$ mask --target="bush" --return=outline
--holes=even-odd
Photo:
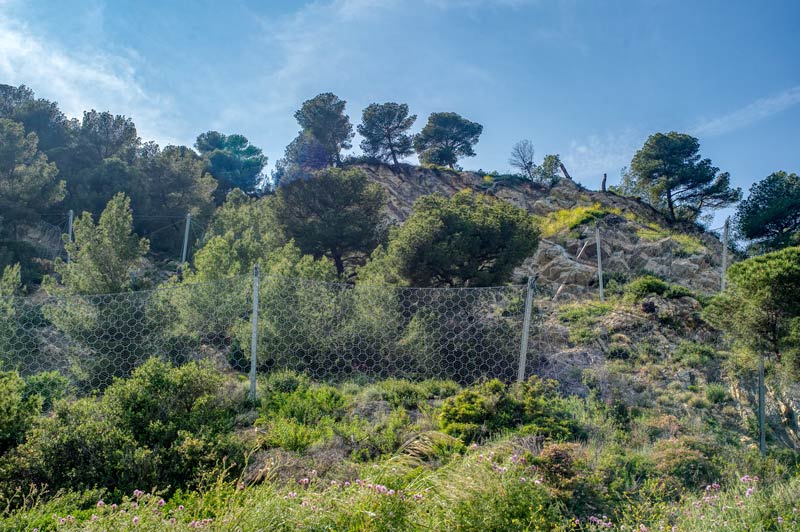
[[[720,476],[710,457],[717,451],[706,443],[691,437],[680,437],[657,441],[654,447],[652,457],[656,470],[662,477],[667,486],[676,492],[681,488],[697,488],[712,483]]]
[[[673,352],[672,357],[675,361],[680,362],[692,368],[705,368],[717,358],[717,354],[714,349],[706,345],[688,341],[684,341]]]
[[[705,391],[707,400],[714,404],[718,404],[725,403],[729,398],[727,387],[722,384],[718,383],[712,383],[707,386]]]
[[[42,400],[37,396],[25,396],[25,382],[16,371],[1,371],[0,376],[0,454],[3,454],[23,441],[26,433],[41,410]]]
[[[241,464],[245,445],[232,431],[237,405],[245,400],[235,386],[209,364],[190,363],[178,368],[153,358],[133,372],[129,379],[114,381],[101,399],[88,398],[72,402],[58,401],[52,416],[40,418],[29,432],[25,442],[16,449],[3,464],[4,477],[16,479],[24,483],[47,484],[49,489],[88,489],[98,486],[114,489],[131,490],[146,486],[173,487],[196,484],[205,472],[215,468],[226,457]]]
[[[444,402],[440,416],[440,424],[444,432],[462,438],[466,443],[495,434],[501,430],[525,425],[524,433],[540,435],[547,438],[564,439],[576,433],[576,425],[569,417],[567,408],[563,401],[556,393],[556,381],[544,381],[533,375],[527,382],[508,386],[496,379],[484,382],[464,390]]]
[[[35,374],[26,378],[25,381],[24,397],[39,396],[42,400],[42,406],[43,410],[47,411],[51,410],[55,402],[69,395],[72,391],[72,386],[68,378],[55,371],[49,371]]]
[[[627,301],[634,302],[640,301],[650,295],[657,295],[669,299],[677,298],[687,296],[695,297],[691,291],[679,285],[672,284],[652,275],[646,275],[633,280],[624,287],[624,296]]]

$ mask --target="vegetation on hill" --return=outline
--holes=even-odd
[[[130,118],[92,110],[73,120],[25,87],[0,87],[0,530],[120,530],[185,528],[298,530],[796,530],[798,487],[797,377],[800,372],[800,257],[796,175],[777,171],[755,186],[737,211],[736,227],[754,256],[730,266],[725,291],[704,297],[649,270],[606,273],[605,302],[538,295],[525,381],[515,383],[519,325],[525,301],[512,275],[543,241],[583,239],[589,223],[626,224],[631,247],[669,241],[669,256],[695,256],[709,268],[714,239],[695,226],[709,211],[735,203],[741,195],[728,176],[699,155],[699,140],[683,133],[655,133],[637,153],[618,193],[641,196],[653,209],[634,200],[556,184],[566,171],[555,153],[536,164],[531,141],[515,144],[510,162],[519,174],[459,172],[458,161],[473,154],[484,127],[453,112],[433,112],[418,134],[410,133],[416,118],[405,103],[372,103],[361,113],[362,157],[347,157],[354,135],[344,99],[326,92],[304,101],[295,114],[300,129],[268,180],[264,152],[240,134],[201,133],[193,148],[144,142]],[[50,214],[78,210],[61,259],[45,255],[39,236]],[[166,255],[177,256],[186,212],[193,214],[195,251],[186,264],[158,263]],[[756,423],[755,361],[763,361],[769,395],[764,431]],[[387,216],[393,194],[416,178],[413,209]],[[253,404],[244,372],[251,343],[255,344],[259,397]],[[253,266],[260,266],[260,320],[252,322]],[[538,203],[502,201],[523,191],[536,195]],[[400,162],[414,151],[427,168],[413,169]],[[379,182],[372,169],[391,172],[393,181]],[[513,342],[513,352],[479,347]],[[415,367],[396,379],[394,363]],[[755,446],[760,432],[767,444],[763,458]],[[619,265],[632,257],[613,255]]]

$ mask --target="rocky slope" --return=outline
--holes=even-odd
[[[487,193],[523,208],[547,221],[558,218],[569,210],[588,209],[602,213],[572,227],[551,223],[550,232],[546,231],[536,254],[525,262],[516,272],[518,281],[537,274],[540,288],[553,294],[564,284],[559,297],[567,298],[597,289],[597,265],[594,220],[600,217],[602,260],[606,279],[628,278],[644,272],[652,272],[702,293],[712,293],[719,289],[722,245],[715,235],[703,232],[693,226],[670,227],[664,217],[643,202],[608,192],[589,191],[569,179],[562,179],[555,186],[545,187],[520,180],[488,180],[482,175],[470,172],[460,172],[403,165],[397,170],[387,166],[362,165],[362,169],[387,191],[390,217],[397,222],[404,220],[411,212],[414,201],[420,196],[437,192],[449,195],[466,188]],[[575,256],[586,246],[579,260]]]

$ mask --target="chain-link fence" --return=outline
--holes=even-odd
[[[115,377],[124,377],[149,357],[157,356],[177,363],[209,358],[223,371],[258,374],[289,368],[322,380],[395,377],[412,379],[447,378],[466,383],[493,376],[508,381],[518,377],[528,286],[508,286],[485,288],[416,288],[353,285],[276,277],[247,275],[201,284],[171,284],[156,290],[104,295],[0,298],[0,363],[3,370],[16,369],[26,376],[53,370],[68,377],[79,391],[89,393],[109,385]]]

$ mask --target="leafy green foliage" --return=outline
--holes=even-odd
[[[797,243],[798,233],[800,229],[800,178],[797,174],[778,171],[751,186],[749,196],[738,205],[735,218],[735,228],[741,236],[767,249],[777,249]]]
[[[82,399],[72,402],[58,402],[52,417],[42,417],[28,433],[26,440],[14,453],[7,455],[2,467],[5,474],[36,483],[47,483],[50,488],[86,489],[96,486],[127,491],[143,486],[177,487],[197,482],[205,471],[215,467],[220,458],[227,455],[231,460],[241,460],[244,450],[242,442],[231,433],[233,417],[241,397],[221,374],[208,364],[189,363],[178,368],[154,359],[140,366],[129,379],[119,381],[109,387],[102,399]]]
[[[245,136],[238,134],[226,135],[213,130],[198,135],[195,146],[207,163],[207,170],[219,181],[218,196],[224,198],[227,193],[234,188],[238,188],[248,193],[253,193],[261,189],[263,185],[263,177],[262,172],[267,163],[267,158],[263,153],[261,149],[251,144]]]
[[[415,202],[414,211],[402,226],[392,232],[387,247],[377,251],[359,276],[366,280],[383,278],[387,282],[399,282],[412,286],[492,286],[508,282],[514,268],[535,251],[538,244],[539,230],[532,216],[511,204],[467,191],[462,191],[449,198],[439,194],[422,197]]]
[[[724,207],[736,202],[741,198],[741,189],[730,187],[730,176],[712,165],[710,159],[701,159],[699,152],[699,141],[690,135],[673,132],[665,134],[659,133],[651,135],[640,150],[634,156],[630,168],[628,192],[638,191],[647,197],[653,206],[661,209],[673,221],[680,219],[696,220],[704,209],[714,209]]]
[[[448,112],[432,113],[429,117],[427,123],[420,133],[415,136],[413,143],[422,163],[454,167],[459,157],[469,157],[475,155],[474,148],[483,129],[482,125],[465,119],[456,113]]]
[[[38,137],[33,133],[26,134],[22,125],[4,118],[0,118],[0,213],[2,213],[0,229],[6,225],[18,223],[21,219],[36,219],[41,211],[64,198],[64,182],[57,179],[58,170],[55,164],[49,161],[46,155],[38,150]]]
[[[328,257],[333,261],[340,276],[345,272],[345,259],[365,257],[381,242],[384,211],[386,200],[385,191],[377,184],[371,183],[362,171],[355,169],[345,170],[332,168],[321,171],[309,179],[297,180],[279,187],[270,206],[276,225],[286,240],[293,240],[302,251],[317,258]]]
[[[307,134],[321,145],[327,153],[328,159],[328,164],[335,164],[340,162],[340,153],[342,149],[350,149],[353,135],[352,126],[348,117],[344,112],[346,103],[333,93],[322,93],[304,102],[301,108],[294,115],[302,129],[301,134]]]
[[[130,207],[130,200],[120,192],[110,201],[100,217],[99,222],[95,225],[89,212],[84,212],[81,217],[76,219],[73,227],[74,241],[65,240],[65,247],[70,256],[70,262],[56,260],[54,268],[61,278],[61,283],[66,291],[71,294],[101,294],[122,292],[131,289],[133,281],[132,273],[149,248],[149,242],[145,239],[140,239],[133,231],[133,214]],[[59,291],[52,279],[47,285],[51,290]]]
[[[625,299],[632,302],[638,302],[650,295],[655,295],[663,297],[667,299],[678,298],[686,296],[693,296],[691,291],[679,285],[673,284],[651,275],[645,275],[634,279],[625,286],[623,291]]]
[[[0,456],[23,441],[26,433],[30,428],[42,408],[42,399],[38,396],[24,396],[25,382],[16,371],[0,371]]]
[[[548,438],[564,438],[574,434],[576,427],[568,416],[566,408],[557,395],[555,381],[544,381],[535,376],[521,384],[509,386],[495,379],[467,388],[444,402],[440,416],[441,427],[445,432],[462,438],[466,443],[495,434],[499,431],[524,425],[527,433],[541,435]]]
[[[416,115],[409,115],[408,105],[391,102],[381,104],[373,103],[364,109],[362,115],[362,122],[357,128],[358,133],[364,138],[360,145],[365,154],[385,162],[391,160],[395,166],[399,163],[399,158],[403,158],[413,153],[412,146],[412,137],[407,133],[416,119]]]
[[[800,314],[800,247],[791,247],[782,250],[751,258],[733,265],[728,271],[728,283],[726,290],[713,298],[706,309],[706,318],[726,333],[741,346],[752,352],[771,355],[780,362],[784,354],[793,356],[800,346],[794,333],[798,325]]]

